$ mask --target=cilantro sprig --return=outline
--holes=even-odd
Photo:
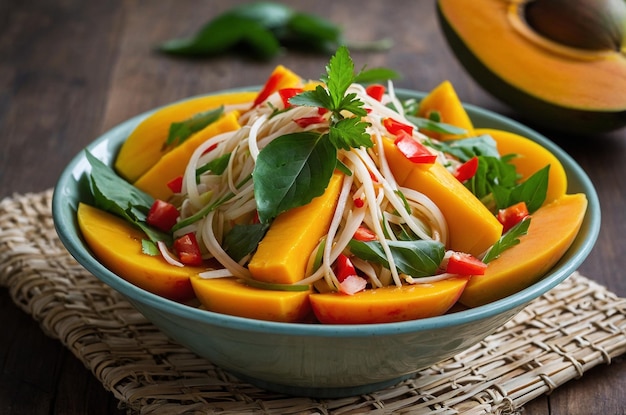
[[[385,77],[390,78],[395,77],[395,72],[383,69],[362,70],[355,75],[354,66],[347,47],[341,46],[330,60],[326,68],[326,74],[320,77],[327,87],[319,85],[313,90],[304,92],[291,98],[290,103],[294,105],[326,108],[330,112],[328,131],[320,133],[310,131],[292,133],[278,137],[260,151],[253,172],[255,196],[260,222],[267,223],[284,211],[307,204],[314,198],[323,194],[338,163],[337,158],[338,150],[374,146],[371,138],[366,131],[370,124],[361,119],[367,114],[362,102],[355,93],[346,93],[353,82]]]

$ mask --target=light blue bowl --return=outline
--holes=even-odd
[[[269,322],[218,314],[180,304],[152,294],[129,283],[106,268],[93,255],[81,237],[76,220],[76,205],[88,197],[86,177],[89,167],[84,152],[76,156],[63,172],[55,189],[52,208],[56,228],[62,242],[79,263],[98,278],[123,295],[148,319],[177,342],[244,380],[266,389],[296,395],[324,398],[333,398],[371,392],[396,383],[420,370],[456,354],[479,342],[510,319],[529,303],[560,283],[575,271],[587,256],[595,243],[600,228],[600,207],[595,189],[584,171],[562,150],[540,134],[507,118],[467,104],[467,110],[475,126],[508,130],[530,138],[553,152],[563,164],[568,176],[568,193],[584,192],[588,199],[588,208],[581,230],[572,246],[556,266],[534,285],[509,297],[483,306],[442,316],[406,322],[368,325],[344,325],[296,324]],[[103,135],[88,146],[89,151],[110,166],[122,143],[137,124],[152,112],[148,112],[128,120]],[[422,98],[424,94],[403,90],[397,92],[404,98]]]

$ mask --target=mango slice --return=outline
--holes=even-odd
[[[210,124],[190,137],[181,144],[162,156],[155,164],[134,183],[135,186],[149,194],[156,199],[166,200],[174,194],[167,185],[167,182],[172,179],[183,174],[190,159],[193,153],[198,146],[210,138],[222,133],[239,129],[241,127],[238,121],[239,112],[229,112],[215,122]]]
[[[456,139],[464,137],[473,136],[473,124],[469,116],[463,107],[461,102],[450,81],[444,81],[436,87],[425,96],[420,102],[418,112],[418,117],[429,118],[431,112],[439,112],[441,122],[465,129],[467,133],[463,135],[453,135],[437,133],[429,131],[422,131],[427,135],[441,140]]]
[[[479,255],[501,238],[502,226],[491,212],[460,182],[444,167],[438,163],[424,165],[413,163],[403,156],[390,139],[384,139],[385,154],[392,172],[397,181],[401,186],[410,188],[425,194],[439,207],[447,221],[449,237],[447,247],[453,250],[470,253],[475,256]]]
[[[521,237],[519,244],[503,252],[500,257],[490,262],[484,275],[471,277],[460,299],[461,303],[472,308],[500,299],[524,289],[534,283],[554,266],[572,244],[581,226],[587,206],[587,199],[583,193],[564,195],[551,203],[540,208],[531,217],[531,222],[527,234]]]
[[[133,131],[122,146],[114,164],[115,169],[119,175],[131,182],[135,181],[158,161],[166,152],[163,147],[169,133],[171,123],[184,121],[198,113],[214,109],[222,105],[239,104],[253,101],[257,94],[256,92],[236,92],[227,94],[211,95],[190,99],[161,108],[141,122]]]
[[[264,282],[290,284],[295,283],[303,279],[310,254],[315,248],[319,241],[328,231],[334,212],[343,181],[343,173],[334,173],[324,194],[314,199],[307,205],[289,210],[281,214],[274,220],[265,236],[260,243],[248,266],[253,278]]]
[[[268,290],[252,287],[239,282],[237,278],[227,278],[204,279],[197,276],[191,276],[191,282],[198,299],[207,310],[224,314],[269,321],[286,322],[301,322],[309,315],[311,310],[309,298],[310,291],[280,291]]]
[[[150,256],[142,253],[141,241],[145,238],[144,234],[133,227],[121,218],[84,203],[80,203],[77,212],[77,216],[79,227],[86,242],[97,258],[111,271],[133,284],[152,293],[177,301],[184,301],[194,298],[194,294],[189,277],[200,272],[207,271],[202,267],[179,267],[168,264],[161,256]]]
[[[410,285],[399,287],[394,286],[365,290],[352,295],[347,295],[335,292],[311,294],[310,299],[312,308],[315,315],[320,322],[326,324],[364,324],[385,323],[411,320],[442,315],[454,305],[463,291],[467,283],[467,278],[458,277],[431,283]]]
[[[550,165],[548,189],[544,204],[547,204],[557,199],[566,193],[567,187],[567,175],[560,161],[548,150],[539,144],[518,134],[496,129],[479,128],[474,130],[476,135],[483,135],[488,134],[496,141],[499,153],[503,155],[515,153],[520,156],[511,160],[511,164],[515,165],[518,173],[522,174],[522,181],[547,165]]]

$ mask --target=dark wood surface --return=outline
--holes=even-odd
[[[210,17],[241,1],[81,1],[7,0],[0,4],[0,197],[52,188],[65,164],[87,144],[114,125],[138,113],[178,99],[230,87],[261,84],[275,65],[281,62],[303,76],[318,79],[328,57],[290,52],[274,62],[258,63],[231,56],[208,61],[173,59],[153,52],[156,44],[169,38],[192,33]],[[347,38],[354,40],[394,39],[393,49],[382,53],[353,52],[357,66],[388,66],[404,74],[395,86],[427,91],[446,78],[452,81],[462,100],[517,118],[515,114],[493,99],[469,78],[447,47],[436,23],[433,1],[396,2],[389,8],[390,2],[315,0],[289,3],[299,9],[320,14],[340,24]],[[57,341],[46,336],[32,318],[14,305],[6,289],[0,289],[0,414],[119,414],[116,400],[76,358]],[[603,221],[597,246],[579,270],[621,296],[626,296],[626,223],[624,215],[626,196],[626,130],[579,138],[540,130],[570,153],[581,164],[596,185],[601,200]],[[624,414],[626,405],[626,361],[619,357],[610,364],[596,367],[579,379],[567,383],[548,396],[539,397],[525,406],[525,414]]]

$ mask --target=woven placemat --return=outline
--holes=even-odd
[[[0,285],[8,287],[14,302],[36,319],[48,335],[57,338],[84,363],[129,413],[282,414],[426,413],[447,414],[517,413],[525,402],[552,390],[599,364],[609,364],[612,358],[626,352],[626,299],[619,298],[602,286],[577,273],[530,305],[508,323],[475,347],[416,374],[413,378],[375,393],[340,399],[323,400],[293,397],[264,391],[243,382],[170,340],[151,324],[124,299],[83,269],[65,250],[54,231],[50,208],[52,191],[19,195],[0,201]]]

